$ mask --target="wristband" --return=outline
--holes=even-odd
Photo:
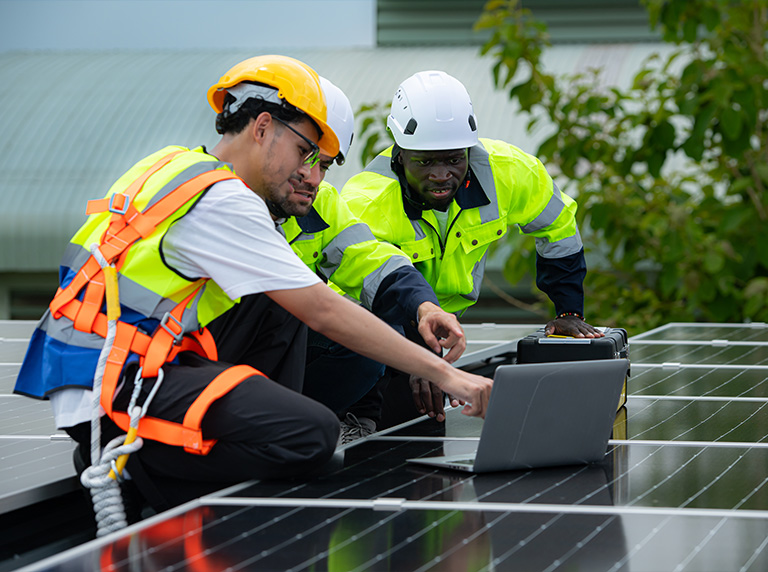
[[[568,317],[575,317],[583,321],[585,321],[584,317],[581,315],[577,313],[573,312],[563,312],[559,314],[558,314],[555,319],[563,318]]]

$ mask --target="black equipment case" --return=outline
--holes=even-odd
[[[599,338],[580,338],[557,336],[545,336],[543,328],[519,340],[517,348],[517,363],[534,363],[568,361],[629,358],[629,346],[627,332],[621,328],[604,328],[605,337]],[[621,408],[626,402],[627,381],[625,380],[617,410]]]

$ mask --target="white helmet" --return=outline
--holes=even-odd
[[[446,150],[472,147],[478,143],[477,123],[469,94],[461,82],[442,71],[423,71],[415,74],[401,83],[393,98],[390,115],[387,120],[387,126],[391,131],[398,146],[408,150]]]
[[[325,78],[321,76],[320,83],[325,96],[327,109],[327,122],[336,135],[339,141],[339,153],[336,157],[336,161],[339,165],[343,164],[348,154],[352,141],[354,133],[354,114],[350,103],[347,97],[341,89]]]

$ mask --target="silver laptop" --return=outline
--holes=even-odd
[[[590,463],[603,460],[616,416],[617,406],[629,365],[627,359],[607,359],[498,366],[496,370],[493,387],[477,450],[474,454],[453,455],[407,459],[411,462],[473,472],[485,472]]]

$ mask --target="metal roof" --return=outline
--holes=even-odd
[[[231,66],[255,53],[254,52],[53,52],[0,54],[0,202],[0,271],[32,271],[56,269],[65,244],[83,221],[86,200],[103,196],[114,181],[139,159],[169,144],[213,146],[218,139],[214,129],[214,114],[206,102],[206,90]],[[464,82],[473,98],[481,136],[506,140],[534,153],[539,136],[526,134],[527,118],[519,115],[504,93],[493,89],[490,58],[480,58],[477,47],[391,48],[280,51],[304,61],[344,89],[356,109],[361,103],[388,103],[401,80],[420,70],[442,69]],[[626,85],[646,55],[666,48],[659,44],[555,46],[546,53],[545,66],[553,72],[573,72],[596,66],[604,66],[606,83]],[[362,169],[355,146],[346,165],[330,169],[327,180],[339,188],[349,177]]]

